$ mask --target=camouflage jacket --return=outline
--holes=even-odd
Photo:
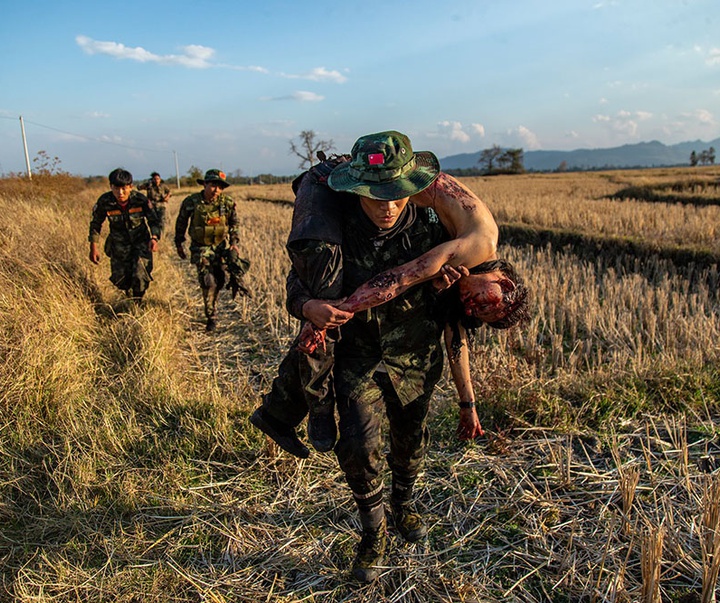
[[[340,328],[340,339],[335,348],[335,373],[337,386],[346,389],[343,394],[353,396],[360,392],[380,363],[384,365],[397,394],[403,404],[410,403],[423,393],[429,373],[434,373],[442,363],[442,350],[440,342],[441,327],[434,318],[436,298],[431,285],[427,283],[412,288],[400,296],[379,306],[355,314],[354,318]],[[342,249],[343,255],[343,295],[349,295],[359,286],[385,270],[398,266],[416,258],[447,239],[447,234],[433,210],[408,204],[401,220],[390,232],[379,231],[365,215],[357,198],[352,200],[343,215]],[[288,298],[307,296],[307,292],[292,271],[288,281]]]
[[[160,238],[160,227],[156,212],[152,209],[146,196],[136,191],[132,191],[127,203],[123,207],[118,203],[112,192],[107,192],[100,196],[93,207],[89,231],[89,241],[95,244],[99,241],[103,222],[107,219],[109,224],[109,239],[131,245],[148,243],[152,235]]]
[[[153,203],[161,203],[166,202],[171,193],[170,188],[161,181],[159,185],[156,186],[152,181],[149,181],[137,186],[138,189],[144,191],[149,200]]]
[[[205,203],[202,191],[190,195],[183,200],[176,220],[175,231],[175,241],[176,245],[184,243],[186,234],[190,229],[191,246],[214,246],[224,241],[232,246],[239,243],[239,228],[235,201],[229,196],[221,193],[213,203]]]

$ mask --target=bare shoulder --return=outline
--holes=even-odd
[[[441,172],[431,186],[410,198],[416,205],[424,207],[431,207],[441,214],[445,212],[454,212],[460,210],[468,212],[472,212],[483,205],[482,201],[472,191],[451,175]]]

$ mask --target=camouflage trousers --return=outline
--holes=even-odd
[[[326,350],[317,349],[311,356],[302,352],[297,348],[298,339],[297,337],[279,366],[277,375],[273,380],[271,390],[263,399],[263,411],[279,421],[293,427],[297,427],[308,413],[309,407],[319,410],[334,403],[334,394],[332,376],[335,343],[331,337],[326,337]]]
[[[153,206],[158,218],[161,233],[164,232],[166,224],[166,202],[154,202]]]
[[[339,358],[335,368],[336,405],[339,416],[339,439],[334,449],[341,468],[345,474],[346,480],[356,498],[374,494],[383,488],[383,413],[387,416],[389,428],[389,452],[387,456],[387,463],[392,472],[393,482],[413,484],[423,468],[429,440],[427,416],[434,388],[441,375],[442,361],[428,372],[423,394],[411,402],[403,405],[395,392],[391,380],[385,372],[377,371],[364,377],[359,387],[355,377],[351,377],[351,383],[347,382],[350,367],[344,367]]]
[[[218,293],[226,285],[234,290],[238,287],[243,288],[241,284],[242,278],[249,268],[250,264],[249,260],[240,257],[236,251],[229,248],[224,242],[214,246],[191,246],[191,261],[197,268],[198,282],[203,293],[204,308],[206,317],[211,319],[215,316]]]
[[[119,289],[126,292],[131,292],[134,297],[142,297],[146,291],[152,279],[153,259],[152,254],[149,250],[148,243],[144,241],[139,244],[131,245],[107,238],[105,252],[109,256],[111,269],[110,281]]]

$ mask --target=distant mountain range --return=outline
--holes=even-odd
[[[528,151],[524,153],[524,168],[529,171],[555,171],[564,161],[566,169],[638,168],[690,165],[690,156],[693,150],[698,154],[712,147],[720,154],[720,138],[708,142],[696,141],[680,143],[668,146],[658,141],[629,144],[618,147],[599,149],[580,149],[572,151]],[[482,168],[478,162],[481,152],[454,155],[439,159],[443,170]]]

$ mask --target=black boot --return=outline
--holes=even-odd
[[[374,581],[380,574],[384,563],[387,544],[386,519],[383,505],[381,503],[370,511],[360,511],[361,523],[363,527],[361,539],[352,567],[352,574],[357,580],[367,583]]]
[[[337,429],[335,417],[334,401],[332,398],[328,401],[316,402],[310,407],[308,418],[308,436],[311,443],[318,452],[327,452],[332,450],[335,444],[337,436]]]
[[[284,450],[300,458],[308,458],[310,453],[308,449],[297,436],[295,429],[291,426],[281,422],[263,411],[262,405],[254,411],[250,418],[250,422],[268,436],[279,446]]]
[[[391,498],[391,505],[393,516],[393,521],[396,528],[407,542],[414,543],[419,541],[425,538],[427,534],[427,528],[423,520],[422,515],[418,512],[414,501],[404,502],[400,502],[396,501]]]
[[[412,543],[417,542],[425,538],[427,534],[427,529],[422,516],[417,510],[413,497],[413,490],[415,482],[415,478],[410,478],[407,476],[398,476],[394,475],[392,480],[391,505],[393,520],[395,526],[405,540]]]

